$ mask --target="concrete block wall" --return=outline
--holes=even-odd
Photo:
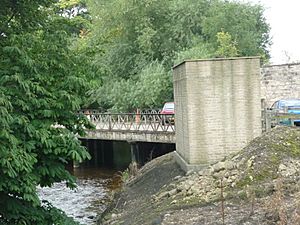
[[[276,65],[266,66],[261,69],[261,90],[262,98],[265,98],[267,107],[271,107],[272,104],[277,100],[284,98],[300,98],[300,63],[290,64]]]
[[[175,117],[176,129],[176,152],[188,165],[206,165],[218,161],[227,155],[240,150],[250,141],[261,134],[260,67],[260,62],[258,57],[248,57],[246,58],[236,58],[186,61],[178,65],[173,68],[174,90],[175,107],[176,111]]]

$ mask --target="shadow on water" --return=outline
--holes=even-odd
[[[120,188],[121,184],[121,178],[118,174],[122,171],[115,169],[99,167],[89,167],[81,166],[79,167],[69,169],[70,173],[76,177],[78,181],[85,180],[94,180],[103,181],[103,186],[109,191],[114,191]]]
[[[80,165],[90,167],[97,166],[115,169],[119,170],[123,170],[127,168],[132,161],[136,161],[141,167],[147,162],[155,158],[175,150],[175,144],[157,143],[135,142],[113,141],[100,140],[92,139],[82,139],[81,141],[83,145],[87,148],[89,152],[92,157],[92,159]]]

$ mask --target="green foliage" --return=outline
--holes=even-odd
[[[129,167],[125,170],[120,173],[120,177],[123,184],[124,184],[130,180],[131,179],[137,176],[139,168],[138,170],[138,164],[135,162],[131,162],[133,163],[130,163]]]
[[[121,172],[121,179],[122,183],[125,183],[129,180],[130,176],[129,170],[127,167],[127,169]]]
[[[76,42],[79,30],[74,28],[74,24],[69,19],[54,14],[49,1],[3,1],[5,10],[1,10],[0,20],[7,22],[1,24],[0,47],[0,152],[0,224],[75,224],[62,213],[48,204],[41,204],[37,195],[36,186],[50,186],[55,182],[65,181],[69,187],[75,187],[75,180],[65,168],[66,164],[72,160],[81,161],[90,157],[87,151],[81,145],[76,136],[84,134],[84,127],[92,127],[84,116],[78,116],[76,112],[85,102],[87,98],[86,93],[89,86],[85,72],[90,70],[86,67],[88,57],[84,57],[76,48],[71,48],[71,44]],[[25,20],[27,25],[22,26]]]
[[[99,104],[103,108],[109,108],[111,112],[127,112],[131,110],[130,106],[131,96],[131,91],[130,91],[133,84],[134,84],[132,80],[119,79],[113,78],[114,79],[104,78],[103,81],[103,85],[99,88],[98,88],[97,92],[92,95],[93,98],[97,97],[96,98]]]
[[[157,62],[153,62],[150,64],[145,66],[134,78],[128,79],[116,79],[116,78],[112,80],[108,79],[103,81],[103,85],[98,89],[95,96],[98,100],[100,105],[105,106],[114,112],[130,112],[134,111],[138,108],[144,109],[147,108],[157,108],[161,107],[161,103],[167,100],[172,100],[172,76],[171,72],[167,72],[161,63]]]
[[[46,21],[47,14],[44,13],[46,10],[55,0],[35,0],[19,1],[5,0],[1,0],[0,15],[0,45],[4,47],[3,43],[6,38],[12,34],[18,34],[36,29],[39,26],[43,26]]]
[[[127,1],[123,0],[101,1],[89,0],[87,4],[93,19],[93,26],[91,38],[89,44],[99,51],[95,56],[94,66],[98,68],[98,90],[91,92],[92,96],[97,96],[96,100],[102,108],[119,111],[156,106],[161,107],[163,102],[171,100],[172,94],[172,84],[170,70],[173,65],[187,59],[197,59],[224,56],[250,56],[257,55],[268,58],[268,47],[270,43],[269,34],[269,27],[263,16],[263,10],[262,6],[229,1],[213,0],[171,0],[163,1],[155,0]],[[222,33],[222,28],[227,33]],[[164,90],[169,90],[168,95]],[[147,99],[146,95],[151,96]]]
[[[176,64],[178,64],[184,61],[184,60],[199,59],[210,58],[214,57],[214,50],[211,45],[208,44],[203,42],[204,41],[201,41],[197,43],[190,48],[177,53],[177,57],[175,61],[173,62]]]
[[[219,45],[217,49],[216,54],[219,57],[233,57],[238,56],[238,54],[237,43],[233,41],[231,35],[228,33],[223,31],[217,33],[217,42]]]
[[[229,33],[234,41],[238,44],[237,46],[240,56],[259,56],[267,58],[269,57],[268,47],[270,44],[270,39],[269,34],[270,28],[263,16],[264,8],[259,5],[252,5],[248,3],[244,3],[223,1],[214,1],[207,13],[209,15],[204,19],[202,24],[203,30],[208,41],[213,44],[216,49],[218,45],[217,38],[217,33],[223,30]]]
[[[133,97],[131,101],[133,101],[132,104],[135,108],[154,108],[161,107],[160,103],[164,102],[164,101],[172,99],[172,75],[170,71],[166,71],[162,64],[158,62],[153,62],[148,65],[144,68],[141,71],[138,75],[138,80],[134,85],[135,89]]]
[[[31,204],[26,203],[21,201],[17,202],[11,200],[5,196],[0,199],[4,202],[0,205],[9,204],[4,208],[8,211],[2,210],[3,215],[10,215],[10,217],[2,218],[1,216],[0,219],[1,225],[22,225],[26,224],[31,225],[51,225],[55,224],[60,225],[79,225],[79,223],[75,222],[72,218],[68,217],[64,212],[52,206],[49,202],[45,201],[42,202],[41,206],[32,207]],[[19,215],[18,214],[19,212],[23,212]]]

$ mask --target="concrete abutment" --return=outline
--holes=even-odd
[[[193,60],[185,61],[173,68],[174,92],[176,111],[175,117],[176,131],[176,149],[175,158],[184,170],[195,170],[200,169],[204,166],[220,160],[226,156],[242,149],[250,141],[261,134],[260,64],[260,59],[257,57],[245,57],[241,58],[216,59],[202,60]]]

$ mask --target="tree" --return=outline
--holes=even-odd
[[[215,57],[215,51],[212,45],[208,43],[206,43],[202,40],[195,39],[194,41],[193,39],[194,45],[193,43],[192,47],[186,49],[178,52],[174,61],[174,64],[178,64],[184,61],[184,60],[193,59],[199,59],[210,58]]]
[[[160,74],[159,79],[162,84],[168,83],[167,88],[172,86],[170,68],[181,60],[225,56],[249,56],[258,55],[268,60],[268,47],[270,43],[269,32],[269,26],[263,16],[263,10],[262,6],[229,1],[215,0],[169,0],[165,1],[153,0],[114,0],[110,1],[89,1],[88,5],[93,19],[93,25],[91,42],[101,46],[100,54],[96,53],[95,62],[101,69],[99,73],[101,77],[98,88],[95,92],[99,99],[98,104],[108,109],[119,110],[147,107],[159,107],[166,101],[171,101],[172,94],[167,95],[158,90],[155,97],[151,92],[152,99],[156,101],[149,104],[139,100],[131,101],[131,98],[140,96],[140,89],[149,91],[148,82],[142,82],[146,68],[155,68],[151,65],[158,63],[164,67],[165,74]],[[143,84],[147,85],[145,87],[137,86]]]
[[[208,16],[203,21],[202,25],[205,36],[208,41],[213,44],[216,49],[218,47],[217,36],[218,33],[223,31],[229,33],[234,41],[237,43],[237,47],[239,50],[239,56],[260,56],[265,59],[269,58],[268,48],[270,44],[270,39],[269,34],[270,28],[263,15],[264,9],[261,5],[252,5],[248,3],[244,3],[223,1],[215,1],[208,10]]]
[[[216,51],[216,56],[219,57],[233,57],[238,56],[238,54],[237,43],[233,41],[231,36],[229,33],[222,31],[217,33],[217,39],[218,47]]]
[[[89,158],[89,154],[81,145],[76,135],[84,135],[84,127],[92,127],[83,116],[77,115],[77,110],[85,103],[88,84],[84,72],[88,70],[85,66],[87,62],[83,60],[76,50],[71,48],[71,43],[76,41],[76,30],[69,20],[54,13],[53,1],[44,0],[36,1],[13,1],[5,0],[0,11],[1,24],[0,29],[0,123],[0,200],[0,224],[73,224],[72,220],[68,219],[64,214],[47,203],[41,204],[36,191],[37,185],[44,186],[50,186],[55,182],[65,181],[69,187],[74,187],[75,180],[64,167],[71,160],[80,161]]]

